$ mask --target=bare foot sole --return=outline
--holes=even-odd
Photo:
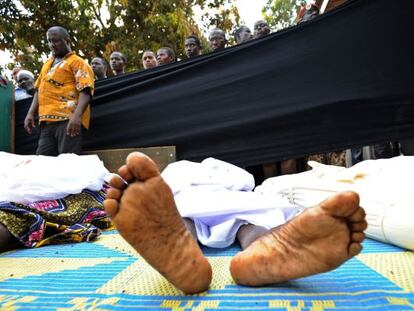
[[[365,212],[359,205],[359,195],[353,192],[343,192],[328,199],[316,206],[307,210],[286,224],[274,229],[255,241],[245,250],[236,255],[232,260],[230,266],[231,274],[236,283],[243,285],[256,286],[271,284],[329,271],[339,266],[347,260],[358,254],[362,249],[361,243],[365,237],[363,232],[366,228]]]
[[[105,209],[114,222],[116,227],[125,240],[153,267],[179,289],[188,294],[201,292],[207,290],[211,281],[212,273],[211,266],[202,253],[197,243],[186,228],[177,210],[171,190],[161,177],[157,167],[151,159],[142,153],[134,152],[127,157],[126,164],[119,169],[120,176],[129,183],[128,185],[118,177],[114,177],[110,182],[111,188],[108,192],[107,198],[104,202]]]

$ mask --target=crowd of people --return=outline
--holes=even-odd
[[[36,155],[56,156],[63,153],[71,153],[80,154],[82,146],[82,132],[89,127],[90,113],[89,105],[94,93],[94,84],[96,80],[101,80],[110,76],[118,76],[126,73],[127,63],[127,57],[120,51],[114,51],[110,54],[109,63],[102,57],[94,57],[89,63],[77,55],[71,48],[71,40],[68,30],[60,26],[55,26],[48,29],[46,36],[52,55],[44,64],[37,79],[30,71],[19,68],[13,69],[13,77],[17,85],[15,89],[15,101],[33,97],[32,103],[24,121],[24,127],[27,133],[31,134],[36,126],[34,117],[38,114],[39,120],[40,135]],[[173,63],[177,60],[174,50],[168,46],[164,46],[155,51],[145,50],[142,56],[142,63],[144,70]],[[270,33],[270,27],[264,20],[255,22],[253,35],[247,26],[240,27],[235,33],[237,44],[256,38],[260,38]],[[210,33],[208,38],[212,52],[226,48],[228,41],[225,32],[221,29],[215,28]],[[192,34],[185,38],[184,50],[188,59],[202,54],[202,46],[199,38]]]
[[[104,79],[110,76],[117,76],[125,73],[127,65],[127,57],[120,51],[114,51],[110,54],[109,61],[97,56],[90,61],[90,65],[94,73],[94,80],[100,80]],[[177,61],[176,54],[172,48],[165,46],[159,48],[157,51],[145,50],[142,55],[142,65],[143,69],[147,69],[168,64]],[[32,72],[16,67],[13,71],[13,77],[17,85],[15,95],[16,101],[30,97],[34,95],[34,84],[35,78]],[[254,35],[247,26],[240,26],[234,33],[234,39],[237,45],[253,39],[260,38],[267,35],[271,32],[270,28],[267,22],[260,20],[254,24]],[[211,51],[217,51],[226,48],[228,41],[226,34],[222,29],[216,28],[209,33],[208,39]],[[200,39],[196,35],[192,34],[185,38],[184,45],[184,52],[187,58],[191,58],[201,55],[203,51]]]
[[[41,134],[37,154],[50,155],[56,155],[65,152],[81,152],[81,131],[89,126],[89,102],[92,98],[95,81],[104,79],[110,76],[117,76],[125,73],[127,66],[127,58],[122,51],[112,51],[108,61],[101,57],[95,57],[88,63],[77,56],[78,62],[84,66],[83,73],[88,76],[82,84],[86,88],[79,88],[79,77],[74,77],[66,94],[49,92],[46,97],[50,96],[54,97],[56,106],[44,108],[47,101],[44,97],[38,98],[38,90],[41,85],[50,90],[50,81],[60,83],[61,78],[55,75],[62,74],[66,70],[59,70],[55,71],[55,67],[61,68],[61,62],[72,52],[70,48],[70,38],[66,29],[57,27],[59,30],[57,35],[63,38],[65,48],[60,53],[60,57],[54,54],[54,43],[49,41],[49,45],[52,51],[52,64],[46,63],[36,82],[34,75],[30,71],[17,68],[13,69],[13,76],[16,83],[15,96],[16,101],[27,98],[34,97],[33,104],[25,121],[25,129],[30,134],[34,126],[34,115],[38,112],[45,112],[40,117],[40,127],[43,133],[47,133],[46,128],[57,128],[45,137]],[[348,166],[356,163],[362,159],[362,149],[355,149],[347,153],[343,150],[311,156],[305,159],[294,159],[266,165],[258,170],[266,177],[303,171],[307,160],[315,160],[326,164]],[[155,51],[145,50],[142,55],[142,66],[144,70],[173,63],[177,60],[175,51],[166,45]],[[234,33],[234,40],[235,44],[241,44],[250,40],[262,38],[272,32],[267,21],[259,20],[254,25],[253,33],[247,26],[240,26]],[[209,45],[212,52],[218,51],[226,48],[228,44],[228,37],[222,29],[216,28],[210,31],[208,38]],[[197,57],[204,52],[199,38],[192,33],[184,39],[183,51],[187,58]],[[310,3],[299,10],[296,22],[301,23],[308,21],[319,15],[319,7],[314,3]],[[381,152],[383,145],[378,145],[374,154],[376,158],[389,157]],[[81,98],[85,99],[80,106],[78,102]],[[75,114],[76,118],[73,123],[71,119]],[[46,147],[41,144],[45,141]],[[67,64],[66,60],[62,64]],[[412,154],[410,150],[407,154]],[[51,75],[55,76],[50,79]],[[50,137],[53,133],[54,137]]]
[[[13,71],[13,77],[16,83],[15,96],[16,101],[32,97],[32,102],[24,122],[24,127],[27,133],[31,134],[35,125],[35,116],[38,115],[39,121],[40,135],[36,155],[56,156],[62,153],[80,153],[82,144],[82,132],[89,127],[90,113],[89,104],[93,96],[95,81],[104,79],[110,76],[118,76],[126,73],[128,59],[122,51],[114,51],[110,54],[109,62],[100,56],[96,56],[88,62],[75,54],[71,49],[71,39],[68,31],[59,25],[47,29],[47,41],[52,55],[43,66],[37,79],[30,71],[15,67]],[[176,52],[168,46],[164,46],[155,51],[145,50],[142,55],[142,67],[146,70],[154,67],[166,65],[177,61]],[[242,26],[235,31],[234,35],[236,44],[240,44],[253,39],[259,39],[271,33],[271,29],[266,21],[260,20],[255,23],[253,32],[246,26]],[[212,52],[218,51],[226,48],[228,44],[227,34],[221,29],[215,27],[208,35],[209,46]],[[187,58],[197,57],[202,54],[203,50],[200,39],[195,34],[191,34],[185,38],[183,50]]]

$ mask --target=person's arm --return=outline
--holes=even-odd
[[[91,95],[90,88],[84,88],[79,94],[78,102],[77,106],[70,119],[68,123],[67,130],[67,135],[74,137],[80,134],[81,130],[82,122],[82,117],[83,113],[90,102],[91,100]]]
[[[34,96],[33,97],[32,103],[25,118],[24,123],[24,128],[28,134],[31,134],[32,133],[32,129],[35,127],[35,123],[34,118],[35,120],[35,115],[38,111],[38,92],[35,92]]]

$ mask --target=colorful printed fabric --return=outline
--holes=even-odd
[[[0,202],[0,221],[10,232],[15,237],[26,247],[37,247],[49,244],[56,244],[68,242],[76,242],[89,241],[94,239],[101,234],[101,229],[107,229],[112,226],[110,221],[103,208],[103,201],[105,198],[105,190],[97,191],[84,190],[82,193],[70,195],[62,199],[38,202],[26,205],[10,202]]]
[[[50,58],[43,66],[35,85],[38,91],[39,113],[39,122],[46,121],[63,121],[69,119],[76,108],[78,103],[79,93],[86,88],[90,88],[92,95],[94,88],[94,75],[90,66],[81,58],[73,52],[66,55],[62,60],[53,66],[54,58]],[[82,124],[85,128],[89,128],[90,114],[89,104],[82,116]]]
[[[346,165],[346,159],[345,150],[339,150],[341,151],[330,152],[321,154],[311,155],[307,157],[307,161],[315,161],[323,164],[330,165],[340,166],[345,167]],[[307,168],[310,169],[310,167]]]

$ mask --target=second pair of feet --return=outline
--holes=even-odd
[[[201,292],[208,289],[212,276],[211,266],[202,253],[197,243],[187,229],[176,207],[171,190],[162,178],[155,163],[148,157],[141,153],[134,152],[127,157],[126,162],[119,170],[119,175],[123,178],[115,177],[110,182],[111,188],[104,203],[105,208],[122,237],[153,267],[179,289],[188,294]],[[230,266],[231,274],[235,282],[242,285],[257,286],[286,281],[332,270],[359,253],[362,248],[361,243],[365,237],[363,232],[367,226],[364,210],[359,206],[359,196],[353,192],[343,192],[304,212],[286,224],[268,231],[265,235],[255,241],[245,250],[237,254],[232,260]]]

